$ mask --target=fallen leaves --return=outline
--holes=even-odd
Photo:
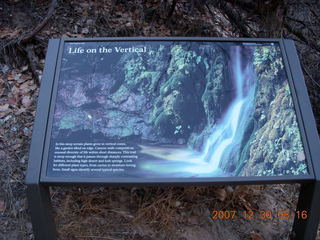
[[[23,107],[19,108],[16,112],[15,110],[15,115],[19,115],[26,112],[27,109]]]
[[[27,108],[31,105],[32,101],[31,97],[29,96],[23,96],[22,99],[22,103],[25,108]]]
[[[8,110],[9,108],[9,104],[5,104],[1,106],[0,107],[0,112],[4,112]]]
[[[83,38],[86,37],[82,34],[76,34],[68,32],[67,32],[61,36],[63,37],[61,38]]]
[[[33,82],[27,81],[29,82],[26,82],[20,85],[19,88],[19,93],[23,95],[28,93],[36,89],[37,89],[36,83],[35,85]]]
[[[38,89],[37,85],[33,82],[32,74],[27,70],[29,70],[28,66],[23,66],[19,69],[13,69],[6,72],[0,79],[0,99],[1,97],[0,104],[0,119],[5,117],[12,113],[16,115],[20,115],[21,113],[25,113],[31,106],[37,94],[37,89]]]
[[[227,193],[225,189],[224,188],[220,188],[216,190],[217,198],[219,200],[223,202],[224,201],[225,201],[227,197]]]
[[[6,205],[4,201],[2,200],[0,200],[0,212],[4,212],[6,208]]]
[[[20,34],[22,31],[22,29],[17,28],[13,30],[14,29],[7,28],[3,28],[5,29],[0,29],[0,39],[10,39],[17,38]]]
[[[0,119],[8,115],[11,111],[11,109],[9,109],[9,104],[5,103],[7,104],[1,105],[0,106]]]
[[[264,240],[264,239],[260,234],[253,232],[251,232],[250,235],[251,240]]]
[[[11,105],[16,105],[18,103],[19,99],[18,100],[17,96],[10,96],[9,98],[8,96],[7,103]]]
[[[248,211],[252,211],[259,208],[258,200],[260,192],[261,191],[258,191],[260,187],[258,186],[251,186],[249,187],[244,185],[242,186],[237,186],[234,188],[230,186],[226,186],[223,188],[219,188],[215,190],[215,196],[220,202],[224,202],[225,208],[240,209],[244,209]]]
[[[20,159],[26,155],[32,133],[32,126],[34,118],[35,103],[38,93],[38,89],[27,66],[23,66],[19,68],[10,69],[7,67],[0,66],[0,71],[1,73],[0,80],[0,149],[5,150],[0,152],[0,156],[2,167],[1,176],[0,191],[8,185],[17,187],[24,181],[25,163],[20,163]],[[4,214],[16,217],[20,211],[25,211],[25,208],[23,204],[18,208],[14,207],[11,200],[9,202],[3,203],[0,195],[0,213],[6,206],[9,211],[5,211]]]

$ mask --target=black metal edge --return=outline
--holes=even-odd
[[[63,38],[62,40],[65,42],[78,42],[85,41],[89,42],[96,41],[208,41],[225,42],[229,42],[227,41],[234,42],[279,42],[282,40],[278,38],[229,38],[207,37],[98,37],[96,38]]]
[[[287,51],[296,51],[296,49],[291,49],[287,47],[285,47],[285,41],[281,41],[280,48],[283,50],[281,50],[283,62],[286,74],[290,89],[290,94],[293,102],[296,119],[298,126],[301,139],[303,146],[306,159],[307,170],[310,176],[314,177],[314,172],[313,170],[311,158],[309,146],[307,140],[307,135],[305,131],[305,123],[303,122],[301,109],[300,104],[300,102],[297,95],[297,89],[296,80],[292,71],[291,67],[289,63],[290,60],[287,54]]]
[[[261,176],[239,177],[202,178],[192,179],[194,178],[183,178],[179,179],[175,178],[165,178],[157,179],[145,178],[141,179],[135,178],[131,179],[127,178],[123,179],[117,178],[112,179],[110,178],[90,178],[86,177],[58,178],[46,176],[48,160],[48,156],[50,141],[50,137],[46,138],[43,163],[40,180],[43,183],[53,185],[66,185],[75,184],[84,185],[99,184],[108,186],[118,186],[149,185],[173,185],[177,184],[181,185],[183,184],[187,185],[224,184],[232,183],[243,184],[249,183],[254,184],[296,182],[303,182],[312,180],[314,176],[306,175],[296,175],[273,176],[265,177]],[[48,115],[48,124],[47,135],[51,137],[51,129],[53,121],[53,114],[57,92],[60,69],[64,45],[65,42],[86,41],[144,41],[142,40],[151,41],[196,41],[205,41],[236,42],[241,42],[245,41],[250,42],[270,42],[277,43],[281,46],[283,40],[279,39],[239,38],[217,38],[183,37],[123,37],[117,38],[67,38],[61,39],[61,42],[59,50],[58,64],[56,68],[56,72],[52,94],[52,104],[50,107],[50,111]]]
[[[51,137],[53,121],[54,110],[55,110],[56,99],[58,92],[57,93],[59,82],[60,72],[62,61],[64,46],[64,41],[62,38],[58,49],[56,49],[57,53],[57,59],[56,57],[57,64],[55,69],[55,73],[53,81],[53,85],[51,87],[50,97],[51,101],[50,106],[48,106],[49,111],[46,119],[47,123],[47,127],[46,131],[47,137],[44,141],[43,160],[43,162],[40,175],[40,182],[43,182],[43,178],[47,177],[46,176],[48,161],[49,152]]]
[[[311,163],[316,181],[320,181],[320,143],[319,136],[309,97],[302,70],[300,64],[296,49],[293,40],[284,40],[284,46],[286,49],[286,54],[287,54],[292,76],[293,77],[296,89],[297,98],[299,102],[302,120],[306,134],[307,146],[308,144],[311,157]]]
[[[88,179],[80,178],[59,178],[61,179],[53,178],[46,178],[46,181],[42,184],[47,184],[51,186],[58,185],[62,185],[66,186],[71,185],[82,185],[86,186],[95,185],[101,185],[114,187],[118,187],[123,186],[123,187],[142,186],[197,186],[216,185],[237,184],[235,185],[244,184],[248,184],[252,185],[257,184],[268,184],[291,183],[305,183],[312,182],[313,178],[309,176],[300,176],[299,178],[292,176],[268,177],[231,177],[209,178],[184,178],[172,178],[150,179],[139,179],[135,178],[131,179],[123,178],[118,178],[108,179],[108,182],[103,181],[103,179],[93,178]]]
[[[45,138],[47,121],[50,102],[50,99],[52,88],[57,59],[57,54],[60,42],[60,39],[50,39],[48,45],[44,69],[42,77],[40,90],[39,95],[37,102],[36,115],[34,123],[33,128],[32,138],[30,147],[28,165],[26,177],[25,181],[27,185],[32,184],[38,184],[41,170],[43,149]]]

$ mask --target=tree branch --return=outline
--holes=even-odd
[[[35,29],[20,40],[19,43],[24,44],[28,42],[38,33],[46,26],[54,12],[54,10],[57,4],[57,0],[52,0],[46,16],[42,21]]]

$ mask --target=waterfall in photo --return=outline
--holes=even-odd
[[[195,176],[214,176],[223,174],[223,168],[222,164],[232,157],[238,159],[240,156],[241,144],[247,124],[250,119],[253,107],[254,95],[256,80],[256,75],[252,63],[243,57],[242,51],[249,50],[239,46],[230,47],[230,58],[231,76],[233,80],[234,90],[234,97],[224,114],[215,125],[210,127],[210,134],[205,141],[202,152],[198,152],[191,149],[173,148],[168,148],[153,146],[139,146],[142,148],[141,153],[147,154],[156,157],[162,161],[156,162],[148,162],[143,164],[143,168],[159,174],[164,173],[177,173],[183,176],[183,173]]]

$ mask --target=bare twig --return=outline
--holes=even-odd
[[[178,0],[173,0],[169,13],[167,17],[167,20],[170,19],[173,14]]]
[[[40,81],[39,76],[37,72],[37,68],[36,67],[38,62],[37,59],[38,59],[35,54],[33,49],[33,45],[32,44],[28,44],[25,49],[27,53],[27,55],[28,61],[29,61],[33,76],[34,76],[35,82],[39,87],[40,85]]]
[[[214,1],[214,5],[220,9],[222,13],[223,13],[227,16],[230,21],[231,24],[235,26],[244,37],[250,37],[250,35],[246,27],[247,25],[242,18],[240,14],[236,11],[234,9],[229,3],[225,2]]]
[[[57,0],[52,0],[46,16],[38,26],[31,32],[22,38],[19,42],[19,43],[24,44],[28,42],[38,33],[46,26],[54,12],[54,10],[57,4]]]
[[[284,23],[285,28],[291,33],[295,35],[298,38],[306,45],[310,46],[313,49],[318,52],[320,52],[320,49],[314,42],[310,42],[303,34],[301,29],[297,30],[292,27],[292,26],[287,23]]]
[[[39,85],[39,78],[38,74],[36,70],[37,62],[37,58],[34,51],[34,47],[30,42],[36,35],[38,33],[46,26],[53,14],[55,8],[57,4],[57,0],[52,0],[45,18],[41,21],[39,25],[34,28],[30,33],[24,33],[21,37],[16,39],[6,40],[0,42],[0,59],[2,58],[6,63],[15,66],[19,66],[22,62],[29,61],[31,66],[32,72],[35,78],[35,83]]]
[[[320,84],[315,80],[314,79],[307,69],[304,65],[305,64],[302,64],[302,68],[307,75],[311,80],[313,84],[314,85],[315,85],[320,88]]]
[[[312,35],[316,37],[316,35],[314,31],[313,32],[312,28],[309,27],[310,23],[305,23],[305,22],[298,19],[295,19],[291,17],[287,16],[286,15],[287,20],[288,18],[289,20],[300,24],[303,25],[304,29],[308,29],[312,34]]]

